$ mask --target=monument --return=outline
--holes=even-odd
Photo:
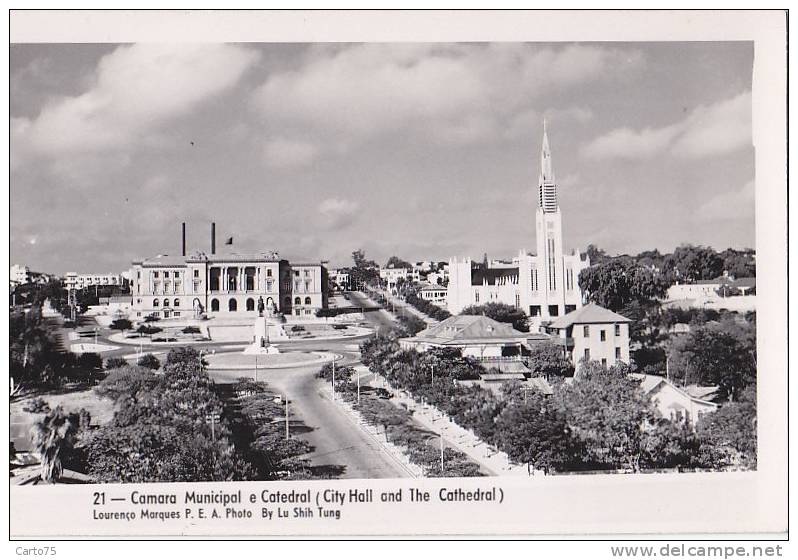
[[[261,296],[258,301],[258,315],[253,327],[253,338],[252,342],[244,351],[245,354],[277,354],[281,352],[272,342],[281,340],[285,341],[289,338],[283,326],[284,318],[278,313],[274,304],[265,305]]]

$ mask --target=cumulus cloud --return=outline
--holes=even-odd
[[[328,198],[321,202],[317,209],[321,219],[321,224],[324,228],[333,230],[342,228],[352,223],[355,219],[360,206],[357,202],[349,200],[336,198]]]
[[[754,181],[748,181],[740,188],[736,190],[730,190],[715,196],[698,207],[695,214],[696,219],[703,221],[736,220],[741,219],[747,219],[754,215],[755,209],[755,198]]]
[[[316,158],[319,151],[316,146],[308,142],[292,140],[284,138],[274,138],[265,143],[263,152],[265,161],[270,167],[281,168],[297,167],[308,164]]]
[[[121,46],[99,61],[89,88],[80,95],[63,97],[49,102],[35,118],[11,118],[13,156],[16,164],[29,152],[54,156],[84,152],[99,152],[129,147],[174,118],[192,111],[201,103],[233,86],[258,57],[254,51],[240,46],[221,44],[136,44]]]
[[[510,123],[517,114],[527,111],[542,94],[561,88],[604,78],[639,62],[639,55],[603,47],[576,45],[555,48],[517,43],[480,45],[446,44],[373,44],[325,45],[312,48],[296,68],[272,74],[253,94],[253,104],[267,122],[307,128],[351,141],[362,141],[375,135],[413,129],[425,137],[448,142],[472,142],[491,136]],[[583,110],[578,117],[585,118],[587,113]]]
[[[646,128],[639,130],[624,127],[613,130],[606,134],[595,139],[582,148],[582,155],[594,159],[625,159],[634,160],[645,159],[666,153],[682,158],[695,159],[734,152],[739,149],[751,145],[751,92],[744,92],[734,97],[708,106],[701,106],[692,111],[684,120],[659,128]]]

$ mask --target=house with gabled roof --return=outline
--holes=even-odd
[[[630,363],[629,346],[629,327],[632,320],[591,302],[543,326],[544,331],[553,336],[554,341],[563,346],[565,353],[573,362],[576,367],[582,359],[599,361],[608,368],[619,362]]]

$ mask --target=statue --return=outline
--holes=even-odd
[[[284,318],[279,314],[276,306],[273,300],[269,297],[265,303],[262,297],[259,297],[257,306],[259,314],[253,326],[253,333],[252,342],[244,351],[245,354],[275,354],[281,351],[271,343],[274,341],[285,341],[289,338],[283,326]]]

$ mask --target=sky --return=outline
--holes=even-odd
[[[11,46],[11,260],[41,272],[121,272],[134,260],[161,254],[180,254],[180,222],[187,222],[189,250],[209,251],[210,222],[217,222],[217,244],[232,236],[236,252],[276,250],[290,260],[328,260],[332,266],[351,264],[351,251],[360,248],[382,265],[393,254],[410,261],[461,257],[510,257],[535,248],[535,203],[543,122],[546,117],[567,250],[595,244],[613,255],[657,248],[664,253],[683,243],[710,245],[716,249],[754,247],[754,150],[751,137],[752,43],[690,43],[182,44],[19,44]]]

